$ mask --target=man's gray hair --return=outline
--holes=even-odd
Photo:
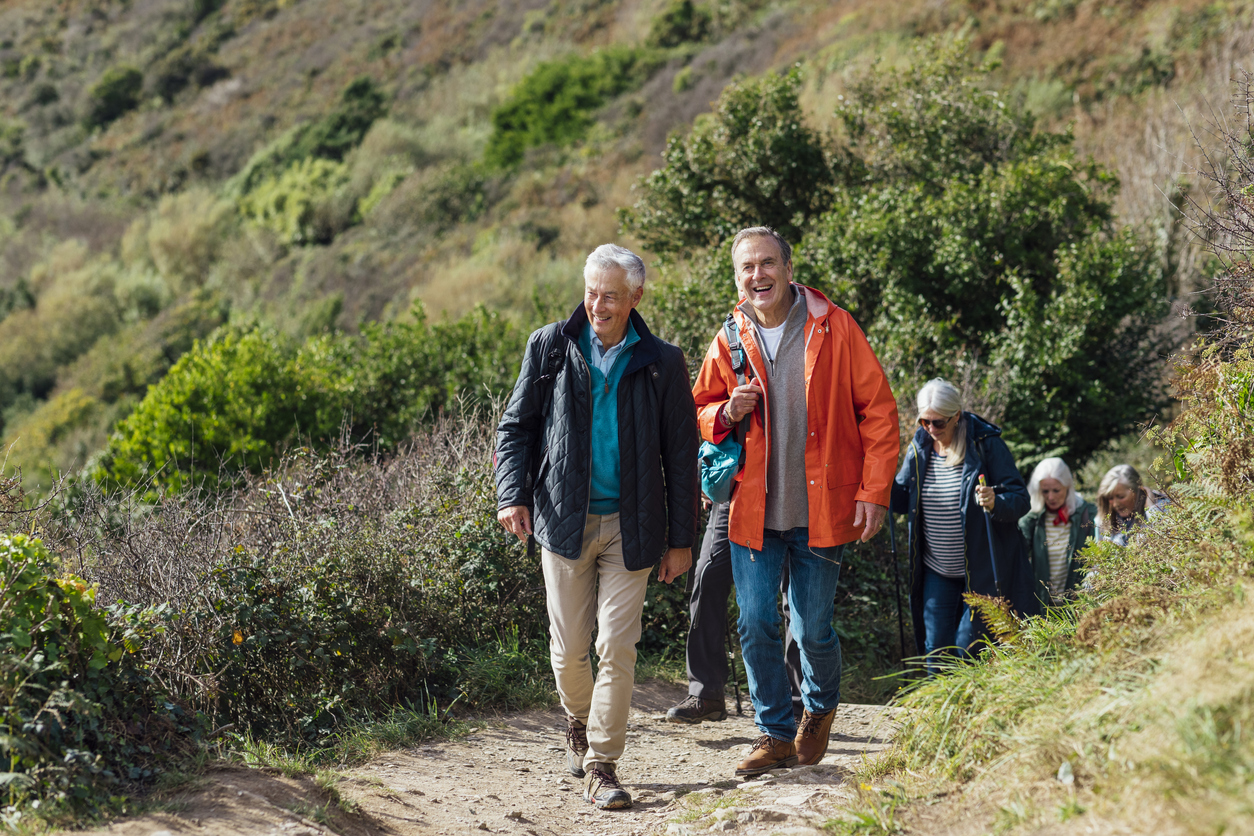
[[[764,237],[773,239],[778,245],[784,264],[791,264],[792,249],[789,243],[775,230],[767,226],[756,226],[742,229],[733,238],[730,251],[734,259],[734,253],[740,242],[748,238]]]
[[[625,271],[627,283],[633,292],[643,286],[646,278],[646,268],[642,259],[630,250],[615,244],[603,244],[596,248],[587,258],[584,270],[585,281],[595,274],[619,267]]]

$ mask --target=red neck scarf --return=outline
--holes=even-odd
[[[1056,526],[1064,525],[1069,523],[1069,515],[1065,503],[1057,512],[1056,516],[1053,523]]]

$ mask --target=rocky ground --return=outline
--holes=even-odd
[[[819,765],[776,772],[748,782],[735,779],[734,768],[757,735],[746,698],[744,715],[730,714],[727,721],[685,727],[664,722],[665,710],[686,696],[682,687],[652,682],[636,686],[626,751],[618,775],[636,800],[631,810],[600,812],[582,800],[581,781],[566,773],[563,749],[565,721],[560,707],[483,720],[468,737],[391,752],[343,774],[338,786],[341,804],[309,779],[289,779],[267,772],[236,767],[213,770],[169,799],[165,809],[90,832],[95,836],[236,836],[307,836],[335,833],[351,836],[430,834],[469,836],[489,832],[523,836],[601,834],[612,836],[730,832],[742,834],[818,834],[853,794],[846,777],[856,764],[886,747],[891,721],[881,706],[845,705],[838,710],[827,755]]]

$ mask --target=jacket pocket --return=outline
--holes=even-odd
[[[540,464],[536,472],[535,486],[538,487],[544,483],[544,480],[550,467],[549,448],[546,446],[542,452]]]
[[[826,479],[828,490],[844,486],[861,484],[864,459],[860,457],[855,459],[844,459],[828,465]]]

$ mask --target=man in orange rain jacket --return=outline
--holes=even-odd
[[[843,546],[875,535],[885,519],[899,448],[897,406],[881,365],[854,319],[816,290],[792,283],[791,247],[772,228],[755,227],[742,230],[731,243],[735,277],[742,298],[732,314],[746,360],[740,384],[725,329],[721,329],[709,348],[693,390],[703,438],[718,443],[747,417],[744,464],[731,500],[729,526],[733,573],[740,614],[738,628],[760,737],[735,774],[746,777],[789,765],[818,763],[824,755],[839,696],[841,661],[839,641],[831,624]],[[790,569],[791,630],[801,649],[805,709],[799,727],[794,718],[780,635],[776,597],[785,561]]]

